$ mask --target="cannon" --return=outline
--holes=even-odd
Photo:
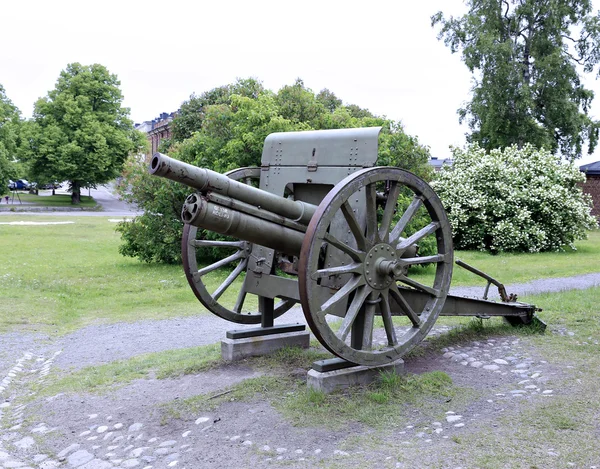
[[[498,281],[464,263],[460,264],[489,281],[482,299],[453,296],[449,292],[454,262],[451,227],[439,198],[427,183],[412,173],[396,167],[377,167],[379,127],[366,128],[275,133],[266,137],[260,167],[242,168],[223,174],[188,164],[156,152],[151,161],[149,173],[184,184],[194,189],[183,205],[181,218],[185,225],[182,240],[182,254],[185,273],[194,294],[208,310],[229,321],[240,324],[259,324],[266,331],[276,330],[273,321],[299,302],[312,332],[328,351],[349,363],[370,366],[386,365],[399,359],[425,338],[440,315],[504,317],[512,324],[529,324],[534,318],[536,306],[518,302]],[[232,253],[209,265],[198,267],[197,250],[206,247],[229,249]],[[226,266],[231,268],[213,292],[207,287],[206,276]],[[486,299],[490,283],[498,287],[502,302]],[[227,235],[229,240],[212,240],[205,237],[206,230]],[[415,266],[427,264],[434,275],[422,275]],[[258,299],[247,306],[249,294]]]

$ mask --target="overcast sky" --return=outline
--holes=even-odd
[[[119,77],[125,105],[131,109],[131,118],[136,122],[153,119],[161,113],[174,111],[193,93],[199,93],[234,81],[238,78],[256,77],[274,92],[300,78],[315,92],[327,87],[347,104],[356,104],[373,112],[402,122],[407,133],[417,136],[421,143],[430,147],[432,156],[449,157],[449,145],[464,146],[466,127],[459,125],[456,111],[469,97],[471,78],[459,55],[450,53],[430,26],[430,16],[441,9],[447,15],[465,13],[463,0],[297,1],[205,1],[103,0],[99,2],[56,0],[3,0],[0,4],[2,19],[0,33],[0,81],[9,97],[26,118],[31,116],[34,102],[54,87],[60,71],[69,63],[102,64]],[[600,117],[600,83],[591,78],[588,85],[597,92],[592,114],[596,118]],[[600,149],[593,155],[582,158],[577,164],[600,160]]]

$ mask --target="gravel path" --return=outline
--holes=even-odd
[[[570,290],[582,290],[600,285],[600,272],[570,277],[540,279],[525,283],[519,284],[506,285],[507,293],[515,293],[520,297],[528,295],[550,292],[554,292]],[[479,287],[461,287],[451,288],[450,292],[454,295],[476,297],[481,297],[484,291],[485,285]],[[489,295],[490,299],[498,299],[497,289],[492,284]]]
[[[211,344],[220,341],[227,330],[254,327],[233,324],[213,315],[203,315],[195,317],[94,326],[84,328],[62,338],[55,346],[64,351],[56,360],[56,365],[63,368],[80,368],[88,365],[111,362],[115,360],[128,358],[143,353]],[[516,293],[520,296],[528,294],[587,288],[600,285],[600,272],[573,277],[542,279],[523,284],[507,285],[508,293]],[[276,324],[297,323],[306,324],[301,308],[297,306],[276,320]],[[483,287],[458,287],[451,290],[453,294],[467,296],[482,296]],[[490,298],[497,297],[497,292],[490,290]]]
[[[41,334],[14,333],[0,334],[0,373],[6,372],[6,368],[25,352],[40,353],[45,350],[62,351],[55,361],[55,365],[64,369],[77,369],[91,365],[106,363],[146,353],[218,343],[228,330],[255,327],[234,324],[210,314],[193,317],[92,326],[86,327],[56,340]],[[600,272],[573,277],[542,279],[522,284],[507,285],[508,293],[517,293],[520,297],[529,294],[577,289],[585,289],[600,285]],[[307,324],[301,308],[297,306],[276,320],[276,324],[299,323]],[[478,287],[458,287],[450,289],[452,294],[465,296],[480,297],[483,292],[483,286]],[[497,291],[490,288],[490,298],[497,298]]]

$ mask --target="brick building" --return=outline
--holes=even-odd
[[[582,185],[583,192],[591,195],[593,202],[593,207],[591,214],[600,219],[600,161],[580,166],[580,170],[586,174],[586,182]]]
[[[172,132],[171,127],[171,123],[177,112],[173,112],[171,113],[161,113],[160,116],[150,121],[146,121],[140,124],[135,125],[136,129],[147,134],[147,137],[150,144],[150,149],[149,153],[145,155],[146,161],[150,161],[152,155],[157,152],[160,144],[163,139],[171,138]]]

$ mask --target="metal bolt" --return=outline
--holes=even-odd
[[[368,280],[371,281],[372,281],[372,278],[369,277]]]
[[[370,271],[367,270],[366,273],[368,276],[370,273]]]

